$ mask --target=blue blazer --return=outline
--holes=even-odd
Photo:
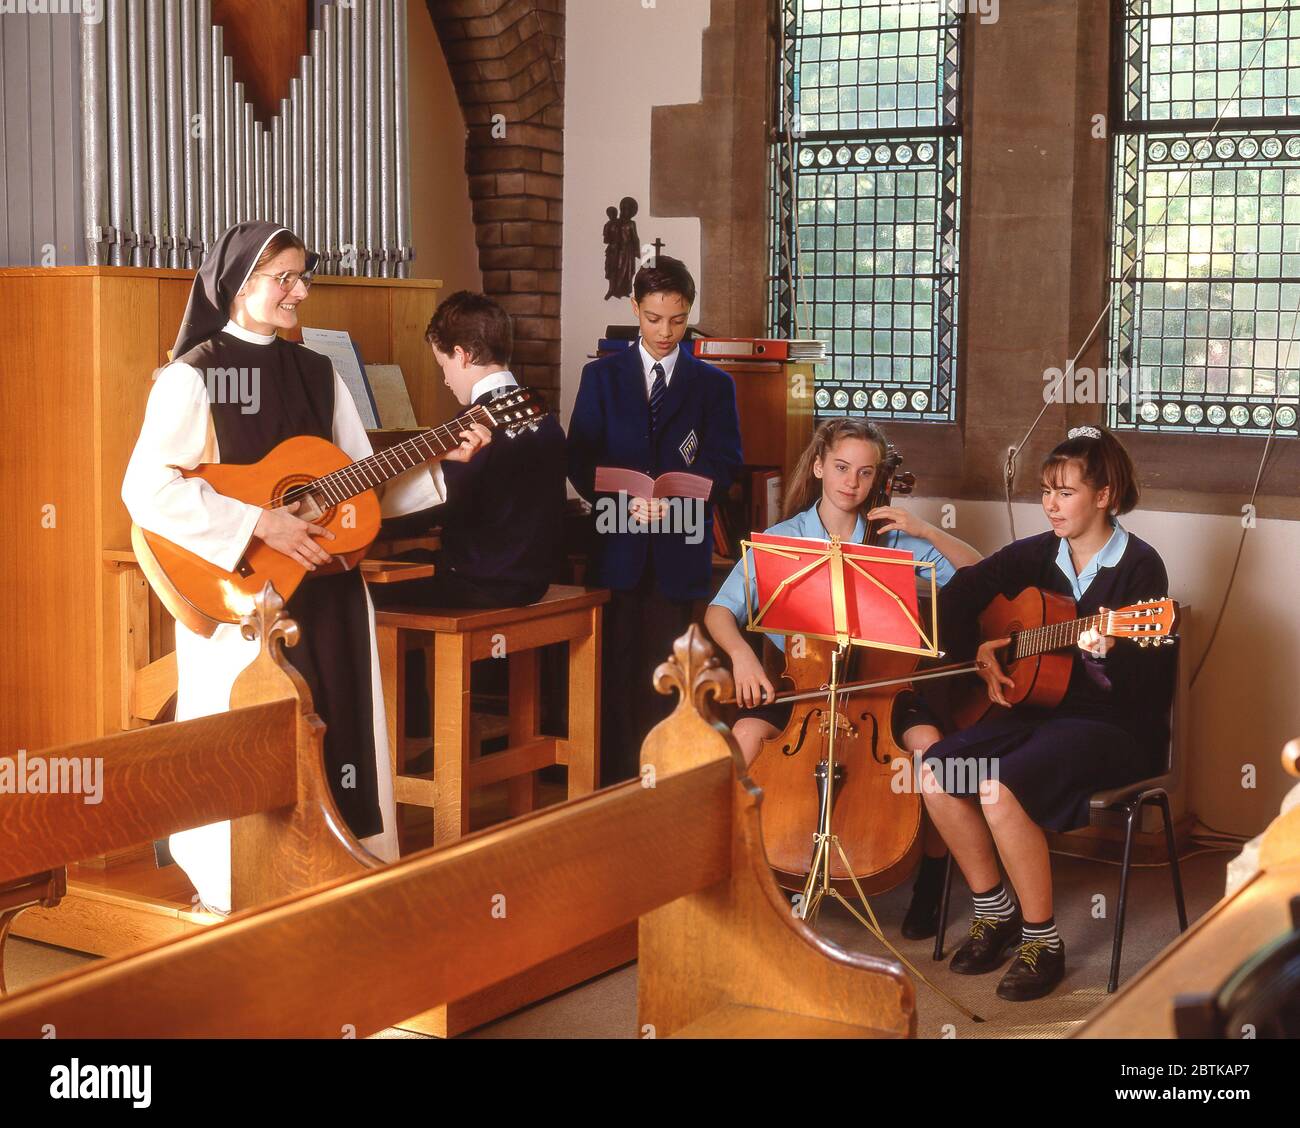
[[[602,532],[597,535],[592,581],[619,591],[635,588],[650,563],[660,593],[671,600],[707,599],[712,589],[713,505],[732,486],[734,469],[743,461],[734,381],[731,375],[680,349],[666,394],[657,435],[652,435],[645,377],[639,348],[635,345],[622,352],[590,362],[584,369],[569,426],[567,444],[569,478],[577,491],[595,506],[594,478],[597,466],[625,467],[656,477],[668,471],[688,471],[714,480],[714,491],[706,507],[700,543],[690,544],[686,532]]]

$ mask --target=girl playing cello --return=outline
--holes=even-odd
[[[948,584],[956,570],[981,560],[977,550],[903,509],[890,506],[864,510],[886,451],[886,439],[879,426],[866,420],[843,418],[822,422],[797,464],[785,502],[785,520],[765,531],[772,534],[824,540],[836,534],[846,541],[864,543],[869,521],[883,521],[884,546],[908,550],[918,560],[934,562],[937,584]],[[737,625],[747,618],[742,562],[738,562],[707,610],[704,623],[714,640],[731,658],[740,713],[733,731],[748,766],[758,754],[761,743],[781,733],[790,718],[791,704],[774,703],[775,691],[760,661]],[[941,840],[932,831],[926,835],[926,855],[904,926],[904,936],[917,939],[934,933],[945,851]],[[914,694],[902,696],[892,722],[900,745],[915,753],[922,752],[942,736],[931,714]],[[784,651],[784,637],[768,635],[775,646]]]
[[[1064,831],[1088,824],[1090,797],[1097,791],[1133,782],[1153,773],[1168,740],[1167,713],[1172,694],[1172,655],[1123,647],[1108,656],[1113,640],[1088,630],[1080,637],[1066,696],[1054,710],[1002,709],[967,729],[938,741],[926,751],[922,793],[929,813],[974,893],[974,915],[968,940],[952,956],[953,972],[981,974],[998,967],[1011,947],[1019,949],[996,994],[1017,1002],[1047,995],[1064,975],[1064,946],[1054,923],[1050,865],[1045,830]],[[1030,585],[1074,598],[1080,616],[1162,595],[1167,587],[1166,569],[1155,549],[1126,531],[1115,518],[1135,508],[1139,493],[1130,456],[1112,434],[1092,427],[1079,427],[1049,455],[1042,467],[1042,504],[1052,530],[1013,543],[958,575],[940,596],[945,647],[958,658],[973,652],[978,641],[976,618],[997,593],[1013,596]],[[1002,689],[1010,684],[995,655],[1008,638],[979,644],[976,662],[992,703],[1007,705]],[[969,772],[945,771],[950,762],[972,762],[995,772],[980,771],[979,803],[970,788]],[[1020,905],[1013,904],[999,874],[999,855]]]

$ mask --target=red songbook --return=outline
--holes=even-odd
[[[937,651],[919,616],[916,577],[917,562],[907,550],[840,542],[845,597],[843,629],[853,643],[932,655]],[[756,610],[753,628],[777,634],[802,634],[809,637],[835,639],[838,625],[833,621],[832,566],[829,541],[753,533],[750,540]]]
[[[598,467],[595,476],[595,491],[603,493],[626,493],[631,497],[657,498],[680,497],[708,500],[714,484],[711,479],[686,472],[668,472],[653,480],[646,474],[627,469],[612,467]]]

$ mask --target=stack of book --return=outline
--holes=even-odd
[[[788,362],[814,363],[825,360],[826,347],[824,342],[816,339],[772,339],[704,337],[694,341],[694,354],[704,360],[744,360],[749,359]]]
[[[782,339],[732,338],[701,336],[688,337],[680,343],[683,349],[706,361],[723,360],[761,360],[778,362],[815,363],[824,361],[826,357],[826,344],[818,339]],[[597,345],[597,356],[605,356],[635,346],[636,338],[621,335],[601,337]]]

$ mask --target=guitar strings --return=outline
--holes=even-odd
[[[417,435],[287,491],[278,499],[267,502],[264,508],[280,508],[294,504],[318,489],[326,491],[344,489],[348,491],[332,501],[336,503],[373,487],[374,483],[367,484],[363,475],[373,469],[392,471],[395,462],[406,455],[419,456],[408,466],[401,466],[400,474],[433,456],[420,450],[420,443],[427,448],[434,439],[445,450],[455,446],[458,433],[485,416],[488,424],[494,420],[485,405],[474,405],[463,415],[451,421],[428,429]],[[527,406],[527,396],[499,406],[498,410]]]
[[[1015,658],[1027,657],[1076,641],[1084,630],[1098,628],[1106,624],[1112,629],[1106,633],[1113,633],[1114,627],[1127,628],[1132,632],[1125,637],[1163,637],[1158,631],[1143,632],[1132,628],[1140,627],[1154,617],[1150,609],[1126,610],[1103,612],[1095,615],[1027,629],[1015,634]]]
[[[315,490],[329,491],[331,487],[349,491],[333,501],[340,501],[372,487],[374,483],[366,484],[362,474],[381,467],[383,461],[389,462],[383,469],[391,470],[393,461],[407,454],[414,456],[422,453],[416,445],[422,443],[427,447],[432,439],[446,450],[457,444],[453,442],[456,432],[451,429],[463,420],[474,422],[480,408],[475,407],[457,420],[431,428],[414,437],[375,453],[287,492],[279,504],[290,504]],[[428,459],[426,455],[397,472],[402,472]],[[363,483],[357,488],[357,482]]]

